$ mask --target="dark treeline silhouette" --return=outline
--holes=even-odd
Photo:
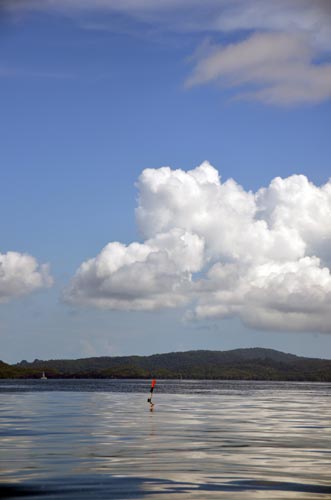
[[[250,348],[225,351],[209,351],[205,350],[181,352],[176,352],[146,356],[96,357],[73,360],[49,360],[45,361],[36,359],[32,362],[22,361],[13,366],[0,361],[0,378],[40,378],[42,371],[49,378],[147,378],[156,377],[160,379],[195,379],[256,380],[331,381],[331,360],[307,358],[285,353],[270,349],[258,348]]]

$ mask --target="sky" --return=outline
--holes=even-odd
[[[331,359],[331,55],[331,3],[327,0],[204,0],[121,0],[11,0],[0,4],[0,337],[0,360],[11,363],[25,360],[160,353],[198,349],[226,350],[244,347],[266,347],[305,356]]]

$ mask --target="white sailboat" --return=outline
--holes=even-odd
[[[41,378],[42,380],[46,380],[47,378],[44,371],[43,370]]]

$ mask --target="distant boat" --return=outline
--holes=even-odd
[[[47,378],[44,371],[43,370],[41,378],[42,380],[46,380]]]

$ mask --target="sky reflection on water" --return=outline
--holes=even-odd
[[[75,381],[80,391],[66,390],[72,386],[71,381],[61,381],[63,391],[56,385],[38,381],[28,384],[3,381],[0,385],[0,412],[1,474],[3,498],[13,498],[29,494],[29,498],[130,498],[170,498],[289,499],[331,499],[331,485],[329,481],[330,459],[331,384],[319,384],[195,382],[163,382],[158,384],[154,397],[155,411],[151,413],[147,405],[148,382],[140,381],[127,383],[131,392],[123,392],[123,382],[105,381],[96,384],[97,391],[84,390],[84,382]],[[113,387],[117,391],[121,383],[122,392],[110,392]]]

